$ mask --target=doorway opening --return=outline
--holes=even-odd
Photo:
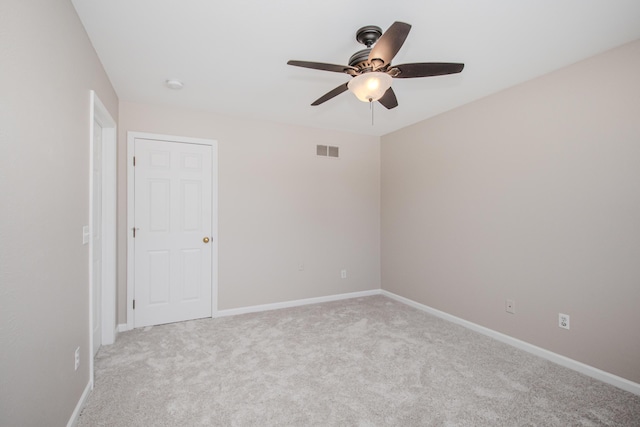
[[[90,229],[89,266],[89,281],[90,359],[90,379],[92,389],[94,381],[94,355],[101,345],[114,344],[116,336],[116,171],[116,123],[95,92],[90,90],[90,140],[89,225]]]

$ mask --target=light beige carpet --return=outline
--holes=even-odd
[[[368,297],[224,318],[200,320],[136,330],[121,334],[115,344],[101,349],[96,359],[95,386],[79,419],[79,426],[468,426],[640,426],[640,397],[595,380],[382,296]]]

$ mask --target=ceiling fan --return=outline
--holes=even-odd
[[[379,102],[389,110],[398,106],[397,98],[391,86],[392,78],[411,78],[426,77],[459,73],[464,69],[464,63],[411,63],[399,65],[390,65],[392,60],[404,43],[411,28],[410,24],[399,22],[394,22],[383,35],[381,28],[376,26],[366,26],[359,29],[356,34],[356,40],[367,47],[355,53],[349,60],[349,65],[339,65],[306,61],[290,60],[286,64],[307,68],[348,74],[353,77],[350,81],[339,86],[317,99],[310,105],[317,106],[348,90],[352,91],[359,99],[365,102]]]

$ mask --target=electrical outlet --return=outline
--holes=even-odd
[[[346,279],[347,277],[347,271],[346,269],[342,269],[341,272],[341,277],[342,279]]]
[[[506,312],[513,314],[515,314],[515,301],[513,300],[507,299],[506,302]]]
[[[75,370],[78,370],[80,362],[80,347],[79,347],[75,350],[74,357]]]
[[[559,327],[562,328],[569,330],[570,328],[570,316],[566,314],[560,313],[559,314]]]

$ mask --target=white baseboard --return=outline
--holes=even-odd
[[[231,309],[219,310],[212,315],[213,318],[219,317],[223,317],[256,312],[274,310],[284,308],[300,306],[340,300],[354,298],[363,297],[382,294],[380,289],[363,291],[326,296],[282,302],[267,304],[243,307]],[[116,326],[116,333],[126,332],[134,328],[129,327],[128,323],[123,323]]]
[[[296,300],[283,302],[259,305],[230,309],[220,310],[214,313],[213,317],[222,317],[250,313],[273,310],[320,303],[376,295],[380,295],[382,291],[378,289],[373,290],[363,291],[319,297]]]
[[[631,381],[583,363],[517,339],[474,323],[449,314],[401,296],[397,295],[385,290],[381,290],[380,294],[448,321],[455,323],[472,330],[540,357],[611,385],[640,396],[640,384]]]
[[[77,425],[79,416],[81,412],[85,405],[87,399],[91,391],[92,387],[91,381],[89,381],[86,386],[67,424],[67,427],[74,427]]]
[[[431,314],[435,316],[467,328],[560,365],[624,390],[640,396],[640,384],[631,381],[542,348],[463,319],[385,290],[376,289],[371,290],[296,300],[222,310],[217,311],[212,317],[223,317],[306,305],[376,295],[382,295]],[[117,332],[123,332],[130,330],[127,323],[117,325]]]
[[[119,333],[129,331],[130,329],[127,323],[123,323],[125,324],[118,324],[116,328],[116,331]]]

